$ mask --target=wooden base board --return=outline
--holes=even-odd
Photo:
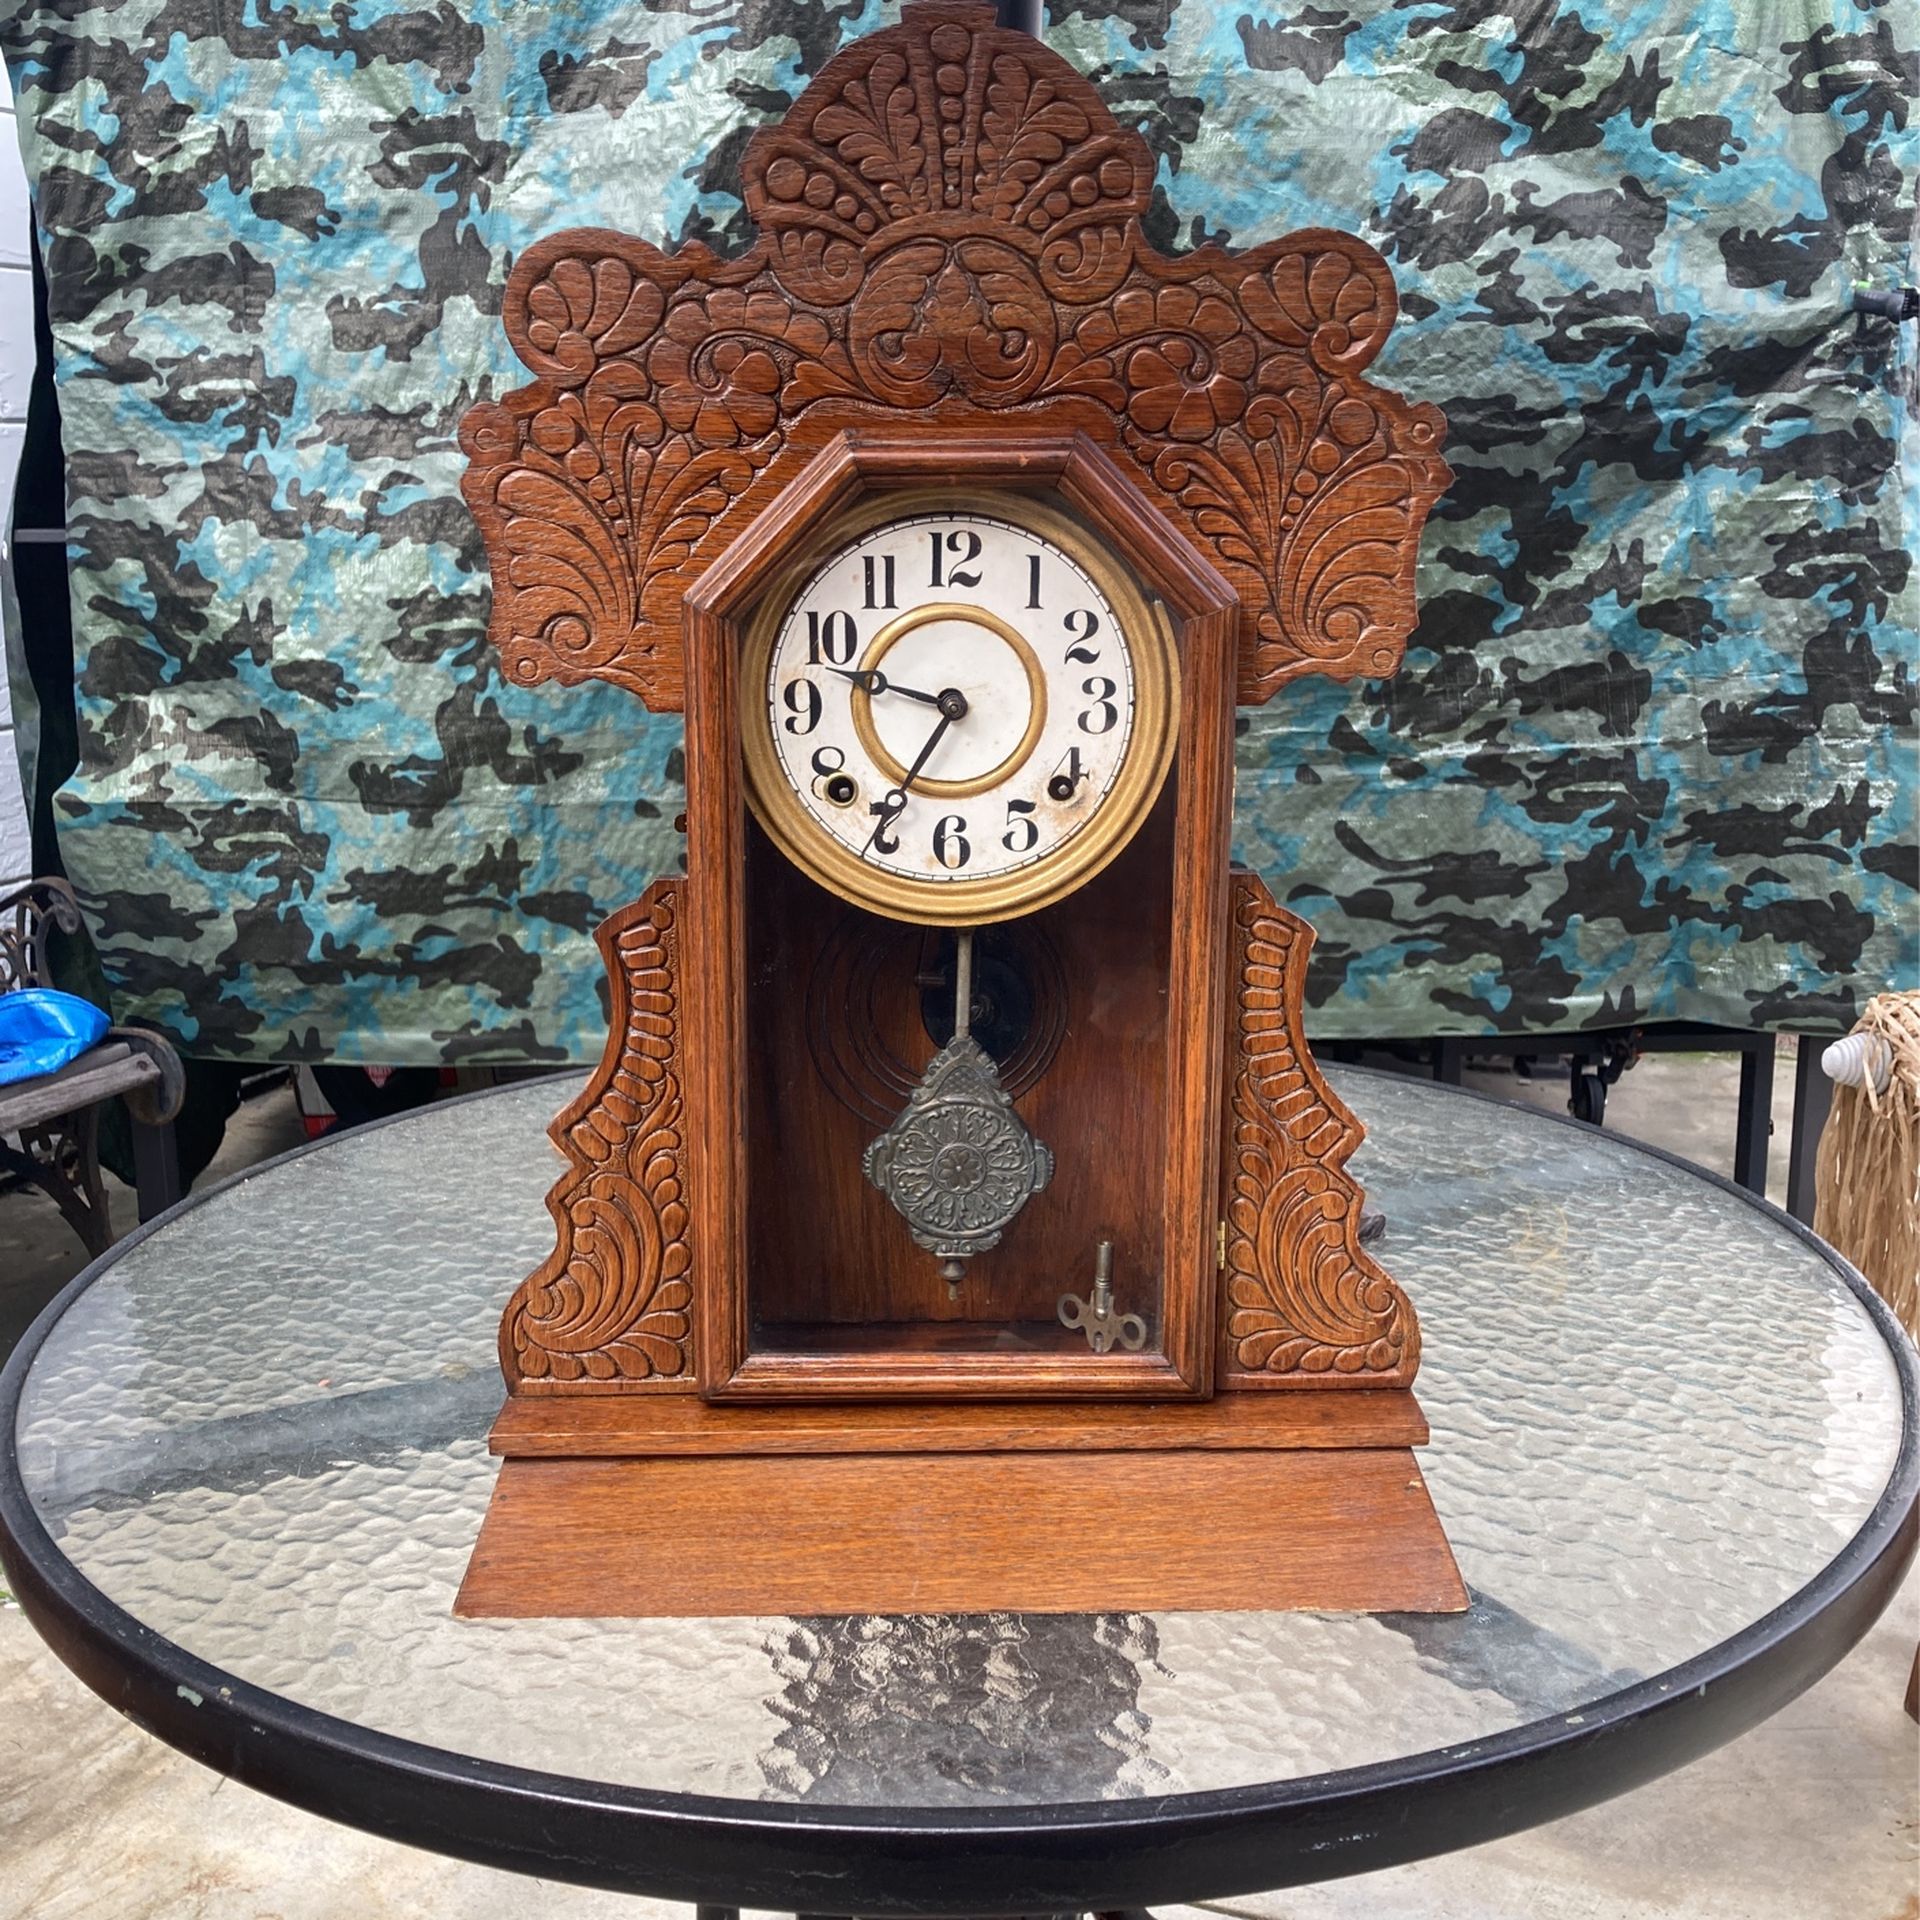
[[[1468,1600],[1412,1452],[1402,1446],[1328,1450],[696,1455],[643,1459],[507,1459],[454,1609],[469,1617],[654,1617],[1012,1611],[1464,1611]]]
[[[490,1450],[508,1458],[632,1458],[711,1454],[778,1454],[1185,1451],[1408,1447],[1426,1443],[1428,1428],[1411,1390],[1342,1389],[1222,1394],[1206,1401],[1035,1403],[958,1402],[711,1405],[691,1393],[559,1394],[520,1391],[509,1398],[490,1433]]]

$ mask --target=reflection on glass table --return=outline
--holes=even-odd
[[[503,1395],[492,1346],[500,1304],[552,1243],[541,1198],[556,1169],[542,1133],[563,1083],[518,1085],[323,1143],[196,1201],[82,1278],[14,1360],[0,1404],[0,1530],[15,1591],[64,1659],[143,1724],[236,1777],[394,1838],[547,1876],[686,1898],[821,1912],[1029,1911],[1201,1898],[1359,1871],[1488,1838],[1620,1791],[1745,1729],[1830,1667],[1876,1616],[1914,1550],[1912,1354],[1878,1303],[1800,1228],[1731,1187],[1622,1140],[1428,1083],[1334,1074],[1371,1135],[1354,1168],[1391,1223],[1382,1255],[1420,1307],[1426,1348],[1418,1389],[1434,1435],[1421,1460],[1474,1602],[1465,1616],[1244,1614],[464,1622],[450,1612],[493,1477],[483,1437]]]

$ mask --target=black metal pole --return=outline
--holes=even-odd
[[[1775,1048],[1772,1034],[1753,1036],[1742,1049],[1736,1133],[1734,1179],[1740,1185],[1763,1197],[1766,1193]]]
[[[1816,1200],[1816,1167],[1819,1142],[1831,1107],[1832,1087],[1821,1066],[1825,1040],[1805,1033],[1799,1036],[1787,1185],[1787,1212],[1807,1226],[1812,1224]]]
[[[1038,39],[1044,38],[1043,0],[998,0],[997,17],[999,26],[1024,32]]]

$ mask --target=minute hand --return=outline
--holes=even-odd
[[[862,852],[870,850],[880,835],[905,808],[912,783],[922,770],[950,725],[966,709],[960,704],[958,712],[943,703],[941,717],[923,745],[898,787],[892,789],[883,797],[882,811]]]
[[[945,732],[957,716],[953,712],[943,710],[941,717],[903,778],[897,791],[904,796],[926,764]]]

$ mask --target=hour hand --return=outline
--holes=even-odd
[[[871,696],[893,693],[925,704],[936,706],[940,704],[938,695],[906,687],[890,680],[881,671],[830,667],[833,672],[847,678]]]

